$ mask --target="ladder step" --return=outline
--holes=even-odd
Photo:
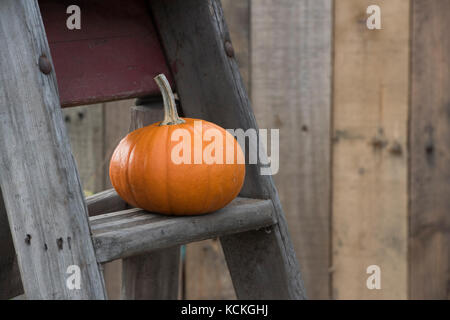
[[[90,218],[91,229],[93,234],[93,240],[98,262],[102,263],[118,259],[141,254],[146,252],[216,237],[267,227],[276,223],[272,201],[267,200],[244,198],[238,197],[224,208],[213,213],[199,216],[168,216],[152,213],[136,208],[99,215]]]
[[[106,213],[124,210],[128,207],[127,203],[123,200],[120,197],[114,189],[110,189],[100,192],[86,198],[86,203],[88,208],[89,216],[95,216]]]

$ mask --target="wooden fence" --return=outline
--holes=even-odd
[[[222,0],[234,47],[260,128],[280,128],[280,169],[275,179],[287,217],[291,234],[303,272],[309,298],[335,299],[362,298],[368,299],[449,298],[450,294],[450,54],[450,43],[448,39],[450,0],[239,0]],[[65,109],[66,121],[85,190],[95,192],[109,187],[107,169],[111,151],[128,129],[128,113],[132,100],[99,105],[94,108]],[[183,276],[183,297],[191,299],[231,299],[235,297],[219,241],[209,240],[187,245]],[[120,262],[107,267],[107,280],[111,297],[118,298]],[[380,5],[382,30],[369,30],[366,25],[368,5]],[[369,265],[378,265],[381,271],[381,290],[369,290],[366,285]]]

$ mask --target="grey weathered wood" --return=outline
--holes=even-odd
[[[38,63],[40,55],[46,55],[51,63],[51,58],[37,1],[21,0],[5,0],[0,2],[0,41],[2,48],[0,52],[0,119],[0,181],[12,235],[19,262],[25,294],[30,299],[105,299],[103,278],[97,263],[89,229],[87,211],[76,167],[71,152],[61,113],[54,71],[47,75],[39,71]],[[71,265],[78,265],[81,269],[81,290],[71,290],[66,286],[67,268]]]
[[[270,235],[274,234],[277,239],[280,235],[276,233],[277,224],[263,229],[221,237],[221,242],[228,266],[231,272],[233,283],[235,287],[238,298],[249,297],[253,299],[278,299],[282,298],[287,299],[291,296],[289,292],[290,283],[285,274],[279,272],[279,265],[278,261],[284,261],[283,253],[279,248],[277,243]],[[277,288],[265,288],[262,291],[258,285],[253,283],[257,279],[262,283],[274,283]]]
[[[251,8],[251,100],[259,127],[280,129],[281,139],[279,154],[280,160],[280,170],[274,177],[289,227],[292,231],[292,240],[297,255],[302,263],[302,269],[308,297],[312,299],[330,299],[330,222],[331,166],[330,147],[332,68],[332,45],[333,11],[332,0],[253,0]]]
[[[177,299],[178,293],[180,262],[180,247],[174,243],[174,245],[155,252],[146,253],[139,256],[131,257],[123,259],[122,264],[122,282],[121,299],[136,299],[140,300],[151,299],[155,300],[166,299]],[[152,124],[163,119],[163,104],[160,96],[149,100],[141,99],[143,105],[135,106],[131,108],[131,114],[130,131]],[[152,241],[150,238],[146,240]]]
[[[251,20],[253,1],[251,0],[242,0],[238,1],[232,0],[222,0],[221,2],[226,20],[228,25],[229,31],[233,45],[235,55],[239,70],[248,93],[250,93],[251,85],[251,53],[252,49],[250,44]]]
[[[161,300],[173,300],[177,299],[178,293],[179,271],[180,267],[180,246],[171,247],[171,248],[153,251],[151,254],[134,256],[124,260],[123,267],[123,274],[122,299],[144,300],[148,299]]]
[[[149,102],[145,105],[132,106],[131,110],[131,114],[130,131],[135,130],[162,120],[164,116],[162,103],[163,103],[161,99],[160,99]]]
[[[94,105],[84,106],[62,109],[64,119],[72,150],[77,166],[84,193],[88,195],[94,194],[104,189],[104,172],[102,164],[104,160],[103,135],[104,130],[103,115],[103,104],[98,104]]]
[[[369,30],[365,25],[367,2],[356,0],[334,1],[334,57],[333,120],[332,203],[331,282],[333,299],[406,299],[408,270],[407,263],[407,228],[408,215],[407,194],[408,150],[407,127],[408,123],[409,67],[410,1],[386,1],[381,4],[383,30]],[[373,264],[381,266],[382,290],[368,290],[365,284],[367,267]]]
[[[216,299],[236,299],[236,296],[220,242],[218,239],[211,239],[186,245],[185,263],[184,276],[184,287],[185,298],[189,300]],[[250,7],[251,0],[221,0],[224,13],[228,24],[236,59],[245,85],[248,91],[250,87],[249,75],[250,71]]]
[[[436,1],[414,0],[412,4],[412,43],[411,80],[410,139],[410,182],[409,267],[409,297],[413,299],[450,299],[450,171],[450,68],[450,43],[449,39],[450,21],[448,17],[450,1]]]
[[[103,162],[104,182],[103,188],[112,188],[109,175],[109,164],[113,151],[123,137],[128,133],[130,124],[130,107],[134,105],[134,99],[129,100],[113,101],[103,104],[103,154],[104,158]],[[108,296],[108,298],[116,300],[120,299],[122,286],[122,260],[117,260],[103,265],[103,270]]]
[[[236,300],[236,295],[221,245],[218,238],[214,238],[201,241],[189,243],[185,247],[183,281],[184,288],[183,293],[183,298],[187,300]]]
[[[86,203],[88,208],[89,216],[95,216],[101,214],[123,210],[127,209],[127,203],[122,199],[120,197],[114,189],[109,189],[104,191],[103,191],[93,195],[86,198]]]
[[[275,220],[273,206],[271,201],[245,198],[236,198],[229,205],[214,213],[198,216],[190,216],[178,217],[150,213],[140,209],[131,209],[90,218],[97,258],[100,263],[121,258],[128,257],[146,252],[225,235],[263,228],[274,224]],[[238,247],[244,245],[240,243]]]
[[[176,0],[172,1],[154,0],[151,4],[153,14],[170,65],[176,82],[177,89],[185,116],[209,120],[227,129],[238,128],[246,130],[257,126],[238,68],[231,51],[225,52],[226,41],[230,41],[219,0]],[[260,165],[246,165],[246,177],[241,196],[267,199],[271,199],[275,208],[277,224],[270,233],[255,237],[253,232],[248,234],[248,242],[229,241],[225,238],[222,243],[227,260],[236,261],[230,255],[242,255],[253,252],[252,256],[246,259],[245,263],[230,263],[229,266],[238,298],[275,298],[298,299],[304,298],[305,294],[298,263],[292,244],[289,238],[286,222],[272,177],[260,175]],[[245,282],[237,281],[242,268],[272,270],[282,282],[269,277],[259,278],[257,273],[249,274]],[[261,256],[266,254],[265,250],[255,251],[254,248],[262,248],[258,242],[274,248],[276,260]]]
[[[103,163],[104,177],[104,188],[112,188],[109,175],[109,163],[114,150],[124,136],[129,132],[130,124],[130,109],[134,104],[134,99],[129,100],[113,101],[103,104],[103,143],[104,157],[105,159]]]
[[[19,270],[15,251],[8,221],[6,209],[4,205],[2,193],[0,188],[0,300],[13,298],[23,293],[23,289]]]

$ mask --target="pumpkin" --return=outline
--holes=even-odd
[[[165,113],[163,121],[135,130],[122,139],[114,151],[110,163],[110,178],[113,186],[121,198],[130,204],[148,211],[172,215],[194,215],[203,214],[215,211],[227,205],[238,195],[243,185],[245,174],[245,167],[242,150],[233,135],[222,128],[210,122],[198,119],[182,118],[178,117],[174,96],[165,75],[158,75],[155,79],[162,93]],[[223,154],[223,161],[203,159],[205,154],[213,156]],[[181,137],[180,133],[187,133],[191,136],[186,141],[174,138]],[[209,130],[214,133],[208,143],[204,142]],[[174,160],[174,156],[181,157],[184,161],[180,162],[178,158]],[[198,138],[199,132],[202,132],[200,145]],[[211,144],[216,141],[215,150]]]

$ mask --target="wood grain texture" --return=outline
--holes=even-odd
[[[102,299],[106,298],[102,275],[96,260],[88,223],[87,211],[75,163],[71,153],[60,107],[55,74],[46,75],[40,72],[37,63],[40,56],[44,53],[51,61],[51,57],[37,1],[25,1],[7,0],[0,2],[0,40],[3,48],[0,52],[0,105],[0,182],[22,277],[25,294],[30,299]],[[69,290],[66,284],[66,271],[69,265],[78,265],[81,269],[81,290]]]
[[[185,266],[185,278],[184,282],[186,299],[235,299],[236,297],[230,276],[221,247],[220,242],[212,239],[186,245]],[[250,68],[250,53],[249,49],[250,45],[250,0],[222,0],[224,15],[227,21],[236,59],[242,78],[248,91],[250,87],[250,80],[249,76]]]
[[[10,299],[23,294],[23,289],[16,255],[8,221],[6,209],[4,205],[2,193],[0,188],[0,266],[0,300]]]
[[[225,52],[226,41],[230,41],[220,2],[215,0],[208,1],[192,0],[185,1],[177,0],[166,1],[155,0],[151,2],[152,12],[175,80],[183,111],[186,116],[208,120],[228,129],[241,128],[245,131],[249,128],[258,128],[235,59]],[[258,245],[255,241],[271,242],[280,251],[279,260],[260,257],[266,253],[253,251],[252,259],[247,259],[245,265],[231,264],[230,272],[233,277],[241,272],[241,268],[275,270],[283,281],[276,282],[267,277],[261,279],[257,277],[258,273],[248,277],[246,282],[233,282],[238,298],[251,298],[253,294],[258,297],[295,299],[304,298],[305,294],[297,260],[289,236],[286,223],[276,189],[271,176],[260,175],[261,165],[246,165],[246,179],[240,195],[248,197],[272,199],[278,223],[271,233],[267,233],[263,238],[257,237],[252,241],[234,246],[233,254],[249,252]],[[228,252],[224,246],[232,242],[222,243],[226,257]]]
[[[234,289],[231,278],[220,242],[217,238],[186,244],[184,290],[185,296],[184,298],[188,300],[232,300],[236,299],[236,295]]]
[[[168,68],[150,16],[146,0],[136,0],[132,1],[120,0],[39,0],[52,55],[54,60],[62,106],[69,106],[95,103],[114,100],[130,98],[151,94],[158,95],[160,91],[152,78],[160,73],[168,73]],[[66,21],[70,15],[66,13],[66,9],[71,5],[78,5],[81,9],[81,30],[69,30],[66,26]]]
[[[213,213],[201,216],[188,216],[184,217],[166,216],[147,212],[141,209],[133,209],[98,216],[90,218],[98,262],[105,262],[121,258],[128,257],[149,251],[167,248],[191,242],[203,240],[224,235],[253,230],[269,226],[274,223],[273,208],[271,201],[246,198],[237,198],[227,206]]]
[[[179,245],[175,244],[174,245],[157,251],[123,259],[122,264],[122,286],[121,299],[128,299],[141,300],[150,299],[154,300],[171,299],[173,300],[178,298],[180,277],[180,249]],[[130,131],[152,124],[163,119],[163,103],[161,98],[144,103],[146,105],[136,106],[131,108],[131,114]],[[162,233],[167,232],[163,228]]]
[[[332,70],[332,28],[333,14],[331,0],[290,0],[286,1],[266,0],[252,1],[251,12],[251,98],[256,118],[260,127],[280,129],[280,170],[274,177],[291,232],[293,242],[297,255],[302,263],[306,290],[310,299],[330,299],[329,273],[330,259],[330,172],[331,168],[330,145]]]
[[[89,216],[95,216],[101,214],[107,213],[124,210],[128,207],[127,203],[123,200],[120,197],[114,189],[109,189],[104,191],[100,192],[86,198],[87,207],[88,207]]]
[[[63,113],[65,125],[70,139],[70,143],[74,157],[76,162],[85,195],[89,195],[94,194],[104,189],[103,182],[104,179],[102,167],[103,153],[103,108],[100,103],[95,105],[64,109]]]
[[[408,217],[407,194],[408,190],[407,175],[407,137],[409,82],[409,30],[410,0],[376,1],[345,0],[335,2],[334,110],[333,114],[334,136],[333,152],[332,251],[332,275],[333,299],[403,299],[407,297],[407,225]],[[381,6],[382,30],[369,30],[366,25],[367,18],[366,9],[370,4],[377,4]],[[366,286],[367,275],[366,270],[369,265],[378,265],[381,270],[381,290],[369,290]]]
[[[429,1],[413,0],[412,5],[412,64],[410,142],[410,225],[409,241],[410,246],[409,259],[409,294],[411,299],[450,299],[450,217],[449,213],[450,203],[450,148],[450,42],[448,34],[450,27],[449,13],[450,1]]]
[[[130,99],[124,100],[110,102],[103,104],[103,152],[104,158],[102,163],[104,174],[104,188],[112,188],[109,175],[109,165],[112,154],[119,143],[130,131],[131,117],[131,107],[134,106],[134,99]]]
[[[123,137],[129,132],[130,124],[130,108],[135,104],[133,99],[124,100],[109,102],[103,104],[103,152],[102,169],[104,173],[104,179],[103,184],[104,188],[112,188],[109,175],[109,164],[113,151]],[[117,260],[104,264],[104,276],[109,299],[113,299],[116,300],[121,298],[122,284],[122,260]]]
[[[238,1],[232,0],[221,0],[224,16],[227,22],[230,36],[233,46],[236,61],[238,65],[241,76],[248,93],[250,93],[251,85],[251,78],[250,74],[251,64],[250,35],[251,0],[242,0]]]
[[[178,296],[178,290],[180,263],[180,247],[176,246],[168,249],[154,251],[150,254],[134,256],[123,260],[123,274],[122,299],[139,300],[176,300]]]

